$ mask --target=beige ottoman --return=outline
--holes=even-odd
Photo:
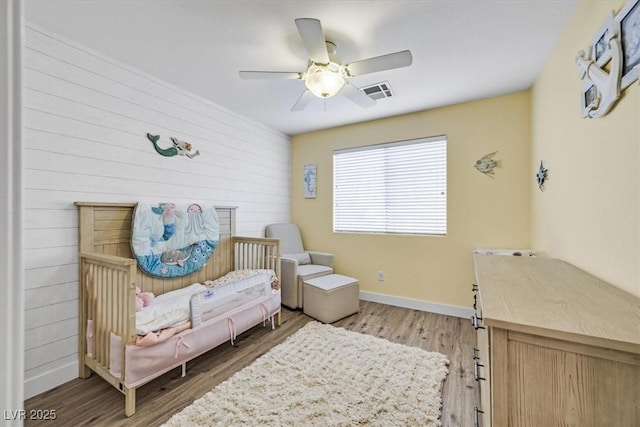
[[[304,302],[303,309],[304,313],[324,323],[331,323],[350,315],[359,312],[359,283],[357,279],[338,274],[330,274],[305,281],[303,287]]]

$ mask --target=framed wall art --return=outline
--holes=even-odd
[[[640,75],[640,0],[629,0],[616,16],[615,20],[619,25],[621,37],[622,59],[622,70],[621,89],[624,89],[633,83]]]
[[[317,164],[304,164],[304,198],[316,198],[317,172]]]
[[[585,84],[583,84],[581,101],[582,117],[585,118],[590,116],[589,112],[596,108],[597,108],[599,102],[598,97],[598,93],[595,84],[588,80]]]
[[[599,66],[605,65],[612,57],[612,52],[609,44],[609,40],[612,36],[615,37],[619,32],[619,23],[615,18],[613,11],[612,11],[607,18],[605,22],[593,38],[591,44],[591,56],[594,62]]]
[[[604,23],[596,33],[592,39],[586,50],[579,51],[576,57],[576,65],[578,69],[579,76],[583,83],[581,93],[581,112],[583,118],[597,118],[606,115],[620,98],[623,62],[623,50],[621,40],[621,28],[620,13],[616,15],[610,11]],[[639,0],[632,0],[634,4]]]

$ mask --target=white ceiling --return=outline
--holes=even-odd
[[[101,0],[24,0],[26,20],[91,48],[290,135],[490,97],[531,88],[575,8],[578,0],[537,0],[309,1]],[[359,87],[387,80],[395,95],[365,110],[340,95],[326,100],[316,99],[302,112],[289,111],[304,89],[304,82],[296,80],[240,80],[238,70],[305,71],[308,58],[293,20],[300,17],[318,18],[322,23],[326,38],[337,44],[339,57],[346,63],[407,49],[413,53],[413,66],[354,77],[350,82]]]

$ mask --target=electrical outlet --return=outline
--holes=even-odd
[[[378,281],[384,281],[384,272],[382,271],[378,271]]]

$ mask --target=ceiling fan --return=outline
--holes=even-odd
[[[350,77],[412,65],[412,53],[407,50],[361,60],[347,64],[342,64],[336,56],[336,46],[333,42],[325,40],[321,23],[318,19],[308,18],[297,18],[295,22],[302,41],[309,55],[309,62],[306,70],[301,72],[257,71],[239,71],[240,77],[244,79],[295,79],[304,81],[306,89],[290,110],[297,111],[303,110],[314,97],[329,98],[339,93],[365,109],[373,105],[377,102],[365,94],[349,82]]]

